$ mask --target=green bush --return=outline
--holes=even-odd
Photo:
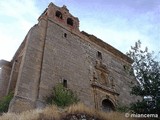
[[[58,84],[53,88],[52,93],[48,98],[47,96],[46,100],[47,104],[54,104],[60,107],[63,107],[68,106],[74,103],[77,103],[79,100],[76,94],[72,91],[71,90],[64,87],[63,86],[62,84]]]
[[[0,113],[7,112],[8,110],[9,104],[11,100],[12,99],[14,94],[13,93],[12,91],[11,93],[10,93],[6,96],[1,99],[0,102]]]

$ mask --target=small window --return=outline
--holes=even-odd
[[[67,88],[67,80],[64,79],[63,82],[63,87]]]
[[[67,38],[67,33],[64,33],[64,37]]]
[[[70,18],[67,19],[67,24],[73,26],[73,20]]]
[[[123,65],[124,70],[128,70],[127,69],[126,65]]]
[[[102,59],[102,53],[98,51],[97,54],[98,59]]]
[[[64,18],[62,16],[62,14],[60,11],[56,11],[56,17],[60,18],[60,19]]]

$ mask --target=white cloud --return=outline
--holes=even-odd
[[[79,3],[85,3],[86,7],[82,6],[79,4],[70,5],[75,2],[70,3],[66,0],[52,0],[56,5],[61,6],[64,4],[68,4],[71,7],[67,9],[74,9],[74,11],[78,10],[76,17],[80,17],[80,28],[85,31],[96,36],[120,50],[125,53],[129,50],[131,45],[134,45],[135,42],[140,39],[142,41],[142,45],[147,46],[152,50],[159,50],[160,46],[159,41],[160,38],[159,33],[160,32],[159,27],[160,27],[159,20],[160,20],[158,12],[153,10],[159,10],[159,8],[150,10],[149,8],[146,13],[138,13],[138,9],[134,14],[132,8],[130,12],[130,9],[128,5],[126,8],[121,9],[117,8],[117,4],[112,4],[112,6],[108,6],[107,2],[104,4],[102,3],[103,8],[92,9],[88,9],[89,6],[92,6],[92,3],[87,4],[83,0]],[[0,0],[0,55],[0,59],[4,58],[5,59],[10,60],[21,43],[26,35],[28,31],[33,25],[37,23],[37,19],[39,16],[47,6],[49,4],[49,0]],[[93,3],[96,5],[101,3],[98,3]],[[85,7],[87,9],[81,9]],[[39,10],[42,8],[42,11]]]
[[[104,29],[97,28],[92,31],[92,33],[104,41],[108,43],[114,47],[118,49],[124,53],[126,53],[129,49],[130,51],[130,47],[134,45],[136,41],[141,40],[144,46],[151,46],[149,40],[150,38],[149,37],[139,33],[140,32],[132,30],[124,31],[118,31],[111,28],[106,29],[102,28]]]
[[[23,40],[27,33],[30,28],[36,23],[37,23],[37,19],[40,14],[40,13],[36,6],[35,5],[35,1],[33,0],[22,0],[24,1],[18,0],[2,0],[4,1],[0,1],[0,41],[0,59],[2,59],[11,60],[11,59],[19,46]]]
[[[117,16],[117,13],[107,13],[106,11],[106,16],[104,15],[99,15],[104,17],[100,18],[97,18],[97,16],[85,18],[82,18],[83,25],[82,24],[80,28],[91,34],[93,34],[118,49],[124,53],[126,53],[129,49],[130,51],[130,46],[134,45],[136,41],[141,40],[142,44],[142,47],[148,47],[150,51],[159,51],[160,45],[160,36],[158,31],[160,31],[160,23],[158,22],[160,19],[159,15],[157,13],[157,9],[153,9],[156,11],[149,11],[146,13],[134,13],[134,11],[128,11],[131,9],[127,8],[126,10],[129,9],[125,14],[121,13],[120,12]],[[91,22],[86,22],[86,21],[90,21]]]
[[[24,1],[18,0],[6,0],[4,1],[0,1],[0,10],[1,10],[0,14],[5,14],[3,15],[11,16],[15,18],[22,18],[22,16],[29,15],[31,16],[29,17],[37,16],[38,11],[36,7],[35,8],[35,4],[34,0],[22,0]]]
[[[152,34],[148,32],[153,29],[151,28],[155,26],[154,25],[145,20],[144,21],[145,17],[142,17],[138,19],[132,19],[132,21],[125,19],[127,18],[114,17],[113,15],[113,18],[106,18],[106,21],[102,23],[100,18],[99,21],[86,20],[86,21],[90,21],[88,24],[84,19],[81,29],[85,30],[85,31],[98,37],[104,41],[108,43],[124,53],[125,53],[130,50],[130,47],[134,45],[138,40],[141,40],[143,48],[144,47],[150,47],[148,48],[154,51],[156,50],[157,52],[157,45],[152,42],[157,40],[153,39],[153,36],[156,36],[157,33]],[[108,19],[110,20],[107,20]],[[98,23],[100,24],[97,24]],[[150,34],[152,35],[149,35]]]

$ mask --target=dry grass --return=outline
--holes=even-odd
[[[51,106],[47,107],[43,109],[37,109],[23,112],[19,114],[17,113],[18,114],[12,113],[4,113],[0,118],[0,120],[43,120],[41,119],[46,120],[59,120],[60,118],[60,113],[57,108],[56,106]]]
[[[91,108],[87,107],[83,104],[81,103],[77,103],[79,104],[74,104],[66,108],[65,107],[65,111],[67,114],[71,114],[79,112],[86,113],[88,113],[90,115],[94,115],[96,111],[97,110],[93,109],[91,111]]]
[[[84,104],[80,103],[76,104],[74,104],[65,109],[65,112],[63,116],[65,116],[69,114],[71,114],[84,113],[90,116],[94,116],[100,119],[104,120],[106,119],[102,116],[101,115],[100,113],[102,113],[94,109],[92,109],[90,108],[85,106]]]
[[[2,114],[4,115],[0,117],[0,120],[18,120],[18,114],[10,113],[4,113],[6,114]]]
[[[110,112],[106,113],[101,111],[96,111],[98,110],[92,109],[90,108],[85,106],[85,105],[81,103],[77,103],[79,104],[72,105],[65,109],[66,113],[65,113],[66,115],[69,114],[81,113],[85,113],[91,116],[94,116],[100,119],[105,120],[136,120],[132,118],[129,118],[125,117],[125,113],[115,112]]]
[[[89,108],[85,106],[81,103],[77,103],[79,104],[72,105],[64,109],[61,109],[55,106],[50,106],[43,109],[37,109],[23,112],[19,114],[11,113],[4,113],[0,118],[0,120],[61,120],[67,116],[73,114],[81,114],[81,113],[85,114],[89,116],[93,116],[99,119],[100,120],[133,120],[135,119],[127,118],[125,117],[123,113],[116,112],[112,112],[106,113],[97,111],[94,109]]]
[[[60,114],[61,114],[59,110],[58,111],[58,107],[51,105],[53,106],[46,107],[48,108],[43,109],[43,111],[40,115],[38,120],[43,118],[43,120],[59,120],[60,118]]]

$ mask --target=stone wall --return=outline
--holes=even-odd
[[[7,90],[10,76],[11,68],[10,62],[4,60],[0,60],[0,99],[6,95],[7,95]]]
[[[102,109],[102,100],[109,100],[114,107],[119,103],[125,105],[129,104],[137,99],[136,97],[130,95],[131,86],[137,84],[135,78],[127,73],[124,66],[130,66],[133,61],[125,55],[116,49],[99,39],[92,35],[79,31],[79,20],[75,17],[70,14],[68,9],[64,6],[60,8],[54,5],[55,4],[50,4],[49,6],[43,13],[39,18],[39,23],[31,28],[25,39],[25,44],[23,44],[23,49],[19,50],[16,54],[12,61],[13,65],[11,75],[15,79],[10,79],[9,89],[13,89],[15,85],[11,85],[16,83],[15,93],[14,97],[11,102],[9,110],[14,112],[18,112],[35,108],[40,108],[45,106],[45,102],[44,98],[50,94],[53,87],[58,83],[65,83],[69,89],[71,89],[76,92],[79,98],[82,102],[88,106],[98,109]],[[10,72],[8,67],[8,71],[6,75]],[[20,61],[17,64],[16,60]],[[0,80],[3,82],[5,83],[4,80]],[[68,17],[70,21],[68,23]]]
[[[68,30],[63,28],[52,21],[48,21],[47,33],[46,38],[44,53],[42,68],[39,96],[40,101],[44,101],[44,97],[48,95],[51,91],[52,87],[61,81],[63,84],[63,80],[67,80],[68,88],[70,88],[74,91],[76,91],[81,101],[87,105],[91,107],[97,106],[101,106],[99,101],[102,101],[107,94],[114,102],[116,104],[119,102],[126,105],[135,100],[130,94],[130,86],[136,83],[134,77],[129,75],[124,69],[124,65],[129,65],[129,62],[113,54],[112,51],[107,51],[107,50],[91,41],[81,34],[72,33]],[[97,97],[98,99],[96,104],[94,97],[95,95],[93,87],[91,86],[94,81],[93,78],[94,74],[97,70],[96,65],[99,60],[97,55],[99,51],[101,53],[102,57],[100,61],[105,68],[108,73],[105,73],[106,79],[109,83],[107,85],[100,82],[103,79],[97,77],[97,81],[96,82],[100,83],[99,88],[101,84],[104,89],[112,89],[108,92],[104,92],[104,90],[100,90],[97,88],[98,94],[104,94],[100,97]]]
[[[12,100],[10,106],[10,111],[19,112],[22,110],[31,109],[35,108],[38,94],[39,81],[41,76],[41,69],[43,57],[44,42],[46,31],[46,23],[48,23],[44,20],[41,20],[38,25],[36,25],[33,27],[31,29],[28,34],[26,38],[26,44],[25,46],[20,68],[19,71],[18,78],[16,86],[14,98]]]

